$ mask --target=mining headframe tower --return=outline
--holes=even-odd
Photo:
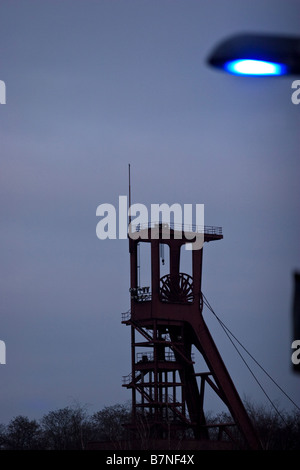
[[[183,226],[177,227],[171,224],[158,223],[135,227],[131,229],[138,232],[137,238],[129,237],[130,267],[130,310],[122,315],[122,323],[129,326],[131,331],[131,373],[123,378],[123,386],[131,390],[131,421],[128,425],[132,449],[154,448],[161,449],[222,449],[227,448],[262,449],[255,430],[203,317],[202,273],[203,247],[206,243],[223,239],[222,229],[218,227],[202,227],[204,243],[201,249],[190,250],[192,260],[190,273],[181,272],[181,260],[186,244],[192,243]],[[207,386],[211,388],[227,407],[232,419],[227,423],[208,423],[206,417],[204,407]],[[200,353],[206,365],[205,371],[196,371],[193,355],[193,346]],[[149,285],[141,285],[141,276],[142,262],[149,273]],[[148,260],[140,255],[144,249],[148,254]],[[169,231],[169,238],[165,238],[166,227]],[[236,441],[237,429],[240,437]]]

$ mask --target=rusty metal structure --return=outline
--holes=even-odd
[[[191,261],[189,273],[182,271],[182,261],[186,244],[192,242],[182,227],[168,226],[170,238],[166,239],[164,233],[165,225],[161,223],[155,225],[156,234],[153,238],[153,226],[135,227],[137,238],[129,237],[131,309],[122,315],[122,323],[129,326],[131,331],[131,373],[123,378],[123,386],[131,390],[132,398],[132,413],[129,428],[133,439],[138,439],[141,434],[141,425],[151,438],[166,442],[190,439],[203,444],[211,442],[221,443],[225,434],[227,440],[234,441],[237,428],[244,441],[244,448],[255,449],[261,448],[256,432],[221,357],[203,317],[202,274],[203,248],[189,251]],[[229,423],[207,423],[204,407],[206,388],[210,387],[225,404],[232,418]],[[218,227],[202,227],[204,243],[223,239],[222,229]],[[203,359],[206,366],[204,371],[195,370],[193,347]],[[142,275],[145,270],[149,273],[146,284]],[[144,249],[147,256],[141,254]]]

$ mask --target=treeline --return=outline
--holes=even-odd
[[[25,416],[18,416],[12,419],[8,425],[0,425],[0,450],[83,450],[87,448],[89,442],[102,441],[116,443],[128,439],[128,434],[124,425],[130,421],[130,408],[125,405],[117,404],[113,406],[106,407],[90,416],[83,405],[70,406],[47,413],[39,421],[30,419]],[[264,449],[269,450],[300,450],[300,412],[290,413],[282,412],[278,413],[274,410],[247,404],[247,410],[257,430]],[[219,422],[228,422],[229,417],[224,413],[216,416],[209,415],[208,419],[209,423]]]
[[[5,450],[82,450],[86,449],[88,442],[97,441],[111,441],[120,440],[124,438],[126,431],[124,425],[129,419],[129,409],[127,406],[118,404],[114,406],[108,407],[89,416],[86,407],[80,405],[72,406],[68,406],[45,414],[39,421],[35,420],[31,420],[25,416],[18,416],[12,419],[8,425],[0,425],[0,449]]]

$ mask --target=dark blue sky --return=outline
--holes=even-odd
[[[299,140],[300,107],[291,103],[293,77],[274,79],[233,77],[207,67],[205,59],[219,40],[238,32],[253,32],[300,35],[300,3],[292,0],[217,0],[209,2],[198,0],[43,0],[2,0],[0,8],[0,79],[6,82],[8,103],[0,107],[1,222],[0,229],[1,316],[0,339],[6,342],[8,364],[0,366],[1,383],[0,422],[7,422],[19,413],[35,418],[76,401],[88,405],[90,411],[129,400],[131,395],[121,387],[121,376],[130,373],[130,332],[121,322],[121,313],[129,309],[129,257],[127,240],[100,241],[96,236],[96,207],[103,202],[117,205],[119,196],[127,194],[127,165],[131,162],[133,203],[205,204],[205,224],[223,226],[224,240],[204,247],[203,292],[221,319],[295,401],[299,401],[299,378],[291,373],[291,330],[292,274],[300,267],[299,252],[300,227],[299,222]],[[208,311],[205,317],[240,394],[261,404],[267,400]],[[290,409],[290,404],[273,385],[263,379],[263,384],[272,398],[284,408]]]

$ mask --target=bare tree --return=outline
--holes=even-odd
[[[125,426],[129,420],[129,413],[128,409],[126,405],[117,404],[117,405],[106,407],[104,409],[93,414],[91,421],[95,433],[94,438],[103,441],[107,441],[114,442],[118,447],[118,443],[126,439],[127,435]]]
[[[13,419],[6,428],[2,428],[1,438],[2,444],[2,448],[8,449],[21,450],[38,449],[42,447],[43,445],[40,425],[34,420],[31,421],[26,417],[20,415]]]
[[[74,410],[74,408],[67,407],[50,412],[42,418],[41,423],[42,429],[47,441],[47,446],[49,449],[60,450],[84,449],[86,443],[90,437],[90,424],[85,409],[82,407],[77,406]]]
[[[126,426],[130,421],[130,411],[127,405],[118,404],[113,406],[106,407],[89,417],[85,407],[80,405],[62,408],[48,413],[39,422],[31,420],[24,416],[17,416],[7,425],[0,424],[0,450],[35,450],[39,449],[58,450],[85,449],[88,442],[97,441],[109,442],[112,448],[119,449],[129,448],[129,432]],[[264,449],[269,450],[300,450],[300,410],[288,413],[277,409],[254,405],[246,400],[246,407],[249,415],[258,433]],[[140,442],[141,449],[150,449],[156,438],[151,427],[151,423],[146,416],[138,415],[137,420],[137,438]],[[208,419],[208,424],[212,425],[210,435],[211,439],[217,439],[219,426],[229,422],[229,418],[225,412],[218,415],[211,414]],[[238,442],[238,430],[233,427],[230,431],[231,437],[224,434],[223,439],[228,439],[232,437]],[[214,426],[217,422],[218,426]]]
[[[270,407],[253,405],[248,400],[246,403],[247,410],[256,428],[262,443],[264,450],[293,450],[300,449],[300,410],[288,413],[281,410],[276,405],[276,408]]]

